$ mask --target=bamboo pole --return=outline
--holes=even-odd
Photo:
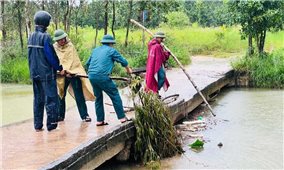
[[[88,78],[88,75],[74,74],[68,73],[64,75],[59,75],[61,74],[57,73],[58,76],[62,76],[66,77],[70,76],[71,77],[75,77],[84,78]],[[124,81],[129,83],[132,81],[128,78],[124,77],[111,77],[113,76],[109,77],[113,80],[117,80]]]
[[[206,105],[209,109],[213,116],[217,116],[213,113],[213,110],[210,105],[207,101],[203,94],[201,92],[196,85],[190,76],[186,71],[182,64],[180,62],[175,55],[171,52],[169,48],[167,48],[162,42],[161,44],[165,49],[166,50],[170,52],[171,54],[171,55],[175,61],[179,66],[185,74],[194,87],[202,98]],[[154,35],[152,32],[136,21],[132,19],[130,21],[141,28],[142,29],[148,33],[153,37]]]

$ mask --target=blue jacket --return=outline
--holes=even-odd
[[[93,50],[91,55],[90,57],[87,61],[86,66],[88,70],[88,74],[90,74],[102,76],[109,76],[111,73],[114,66],[114,62],[118,62],[119,63],[124,67],[128,66],[128,63],[126,59],[115,49],[114,48],[107,45],[103,45],[99,47],[98,47]]]
[[[28,59],[29,63],[30,75],[31,79],[36,80],[47,80],[56,79],[56,70],[60,71],[64,68],[59,64],[59,60],[56,54],[52,44],[50,34],[46,33],[46,29],[38,26],[36,26],[35,32],[33,32],[30,36],[28,40]]]

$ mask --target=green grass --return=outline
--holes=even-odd
[[[1,82],[4,83],[12,83],[27,84],[31,84],[31,81],[29,77],[29,73],[28,62],[26,58],[22,57],[17,57],[17,58],[5,60],[1,63],[1,68],[0,66],[1,72]]]
[[[246,47],[246,40],[240,40],[239,30],[235,27],[229,28],[222,27],[214,28],[188,27],[177,29],[165,27],[153,30],[151,30],[153,33],[159,30],[164,31],[167,35],[165,43],[173,52],[178,54],[181,49],[183,50],[186,49],[186,51],[193,55],[200,54],[211,54],[223,52],[228,54],[232,53],[236,53],[245,51]],[[141,48],[146,48],[147,43],[151,38],[145,32],[146,45],[143,45],[142,40],[142,30],[134,30],[130,32],[129,38],[131,45],[139,46]],[[95,35],[95,31],[89,28],[84,30],[84,34],[83,39],[87,48],[91,48],[93,44]],[[119,44],[124,44],[125,32],[124,28],[116,31],[116,38]],[[103,34],[101,30],[98,36],[100,40]],[[184,56],[180,56],[176,55],[181,58]]]
[[[161,28],[159,28],[150,31],[154,32],[161,30],[165,32],[167,36],[165,43],[177,57],[181,60],[183,64],[189,64],[190,62],[189,55],[212,55],[216,57],[229,57],[233,55],[241,56],[246,53],[247,47],[247,40],[242,40],[239,31],[239,27],[226,27],[204,28],[196,26],[191,27],[177,28],[170,28],[165,25]],[[145,44],[142,43],[142,30],[132,28],[129,35],[129,43],[131,45],[127,48],[123,47],[125,36],[125,29],[120,29],[115,31],[117,43],[116,48],[127,58],[138,58],[135,56],[142,56],[142,58],[146,58],[147,42],[151,39],[147,33],[145,33]],[[283,40],[284,36],[284,31],[273,33],[268,32],[265,47],[265,51],[271,51],[274,49],[284,48]],[[84,47],[91,49],[94,45],[95,31],[89,27],[87,28],[80,29],[80,32],[84,32],[82,38],[84,43]],[[103,34],[103,30],[100,30],[98,36],[98,40],[102,39]],[[109,31],[110,35],[112,33]],[[133,64],[136,66],[136,63]]]
[[[151,30],[153,33],[161,30],[165,32],[167,36],[165,43],[170,50],[176,55],[183,65],[186,65],[190,63],[190,56],[195,55],[209,55],[218,57],[242,56],[246,53],[247,45],[247,40],[241,40],[238,27],[226,27],[204,28],[194,25],[190,27],[176,28],[170,28],[163,24],[163,27]],[[19,43],[14,43],[13,45],[9,45],[2,49],[2,55],[3,55],[1,67],[1,78],[3,83],[29,83],[27,64],[26,48],[23,53],[19,47]],[[115,46],[122,55],[129,61],[129,64],[132,68],[145,66],[147,57],[147,44],[151,38],[146,32],[145,35],[145,42],[142,41],[142,30],[136,27],[130,29],[128,47],[124,47],[126,29],[115,30],[115,32],[117,43]],[[79,28],[77,36],[75,30],[72,26],[69,36],[76,47],[82,62],[84,64],[89,57],[94,46],[95,33],[95,29],[89,27]],[[283,40],[284,36],[284,31],[273,33],[268,33],[264,50],[269,52],[273,50],[284,48]],[[125,76],[125,70],[120,66],[116,66],[112,74],[123,76]],[[97,46],[100,46],[100,41],[103,35],[103,29],[98,32]],[[54,27],[50,25],[48,32],[53,36]],[[169,62],[171,66],[176,66],[175,61],[171,58]],[[16,60],[16,64],[12,62]],[[109,29],[109,34],[112,34]],[[21,70],[21,75],[19,72]]]
[[[262,56],[255,55],[250,57],[246,56],[241,58],[233,63],[232,64],[233,68],[238,71],[241,72],[248,72],[251,77],[255,86],[258,87],[279,88],[283,88],[284,86],[284,48],[282,48],[282,49],[274,51],[270,54],[260,55]]]
[[[265,44],[265,51],[272,52],[272,51],[277,49],[284,48],[284,31],[279,31],[281,32],[277,32],[273,33],[269,32],[267,34],[267,38]]]

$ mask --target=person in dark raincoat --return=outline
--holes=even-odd
[[[33,105],[34,119],[34,127],[36,131],[43,131],[43,120],[44,108],[45,106],[47,117],[47,122],[46,124],[48,132],[57,128],[58,108],[58,98],[56,80],[56,75],[59,70],[61,74],[65,74],[64,73],[63,67],[59,64],[59,60],[53,48],[51,40],[51,36],[46,32],[47,28],[50,24],[51,16],[48,12],[44,11],[37,11],[34,17],[35,27],[35,31],[29,36],[28,41],[28,60],[30,73],[30,77],[32,80],[33,85],[34,101]]]
[[[91,57],[87,60],[86,66],[88,69],[88,76],[92,85],[94,91],[94,95],[96,96],[95,104],[95,108],[97,117],[97,126],[108,125],[105,121],[105,116],[103,100],[103,90],[111,99],[117,116],[121,123],[123,123],[129,120],[125,115],[123,108],[122,101],[115,83],[111,80],[110,75],[114,66],[114,62],[120,63],[126,70],[126,72],[130,74],[132,71],[130,67],[128,67],[128,63],[126,59],[121,56],[121,54],[112,46],[116,43],[114,39],[111,35],[104,35],[103,39],[101,40],[102,46],[95,48],[92,52]]]

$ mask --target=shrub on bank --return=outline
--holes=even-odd
[[[26,58],[22,57],[18,57],[14,58],[8,59],[2,61],[1,66],[1,82],[4,83],[12,83],[27,84],[31,84],[31,81],[29,75],[28,61]]]
[[[248,72],[253,82],[256,87],[280,88],[284,88],[284,48],[279,50],[275,51],[270,54],[256,55],[250,57],[248,56],[241,58],[233,63],[232,64],[233,68],[237,71],[242,72]]]
[[[31,82],[29,76],[29,72],[27,56],[27,48],[23,48],[23,51],[21,48],[19,41],[14,41],[11,40],[4,42],[0,45],[2,45],[1,50],[1,62],[0,71],[1,79],[1,83],[13,83],[30,84]],[[26,41],[24,41],[24,47],[26,47]]]

